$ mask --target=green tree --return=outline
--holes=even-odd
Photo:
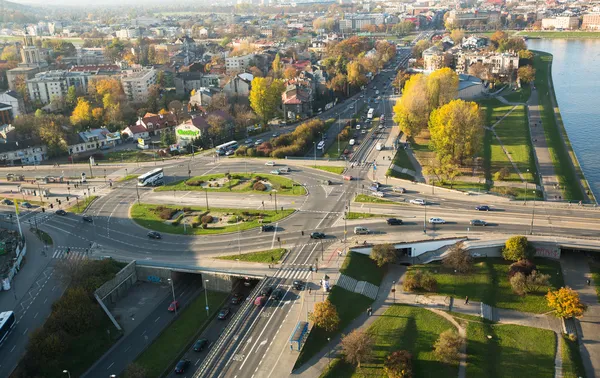
[[[521,272],[515,273],[509,280],[513,291],[519,295],[525,295],[532,292],[536,292],[544,288],[549,286],[550,275],[546,274],[538,273],[538,270],[533,270],[531,274],[527,275]]]
[[[263,125],[267,125],[269,121],[274,117],[282,101],[281,96],[285,89],[284,83],[280,80],[268,78],[253,78],[251,85],[251,89],[249,97],[251,107],[262,121]]]
[[[528,240],[525,236],[515,236],[508,238],[502,251],[502,255],[504,259],[512,261],[517,261],[525,259],[531,259],[535,254],[535,250]]]
[[[167,131],[163,131],[161,134],[161,145],[162,143],[163,147],[167,147],[175,143],[175,138],[174,133]]]
[[[336,307],[327,299],[323,302],[316,303],[314,307],[314,311],[309,313],[309,320],[313,321],[315,325],[323,329],[328,332],[332,332],[336,330],[339,326],[340,320]]]
[[[77,100],[77,104],[72,113],[71,118],[70,116],[71,123],[75,126],[79,127],[80,129],[88,127],[92,121],[92,115],[90,103],[83,97],[79,97]]]
[[[412,32],[416,29],[416,25],[413,22],[406,20],[397,24],[392,28],[393,32],[401,36],[406,35]]]
[[[429,128],[431,139],[431,146],[436,153],[440,161],[444,161],[444,157],[450,157],[452,163],[461,165],[466,158],[470,158],[480,151],[484,132],[480,111],[478,105],[473,102],[466,102],[462,100],[454,100],[431,112],[429,123]]]
[[[357,365],[360,370],[361,363],[369,360],[373,353],[374,339],[366,330],[356,329],[349,334],[343,337],[341,341],[341,345],[344,356],[344,358],[348,363]]]
[[[531,66],[530,65],[526,65],[518,68],[518,76],[521,82],[524,83],[530,83],[534,81],[535,79],[536,70]]]
[[[425,76],[421,74],[415,74],[405,84],[402,97],[398,99],[394,108],[394,120],[402,131],[409,137],[416,136],[427,127],[430,110],[429,102],[427,96],[427,80]]]
[[[71,85],[68,89],[67,94],[65,98],[65,102],[68,111],[72,111],[75,107],[77,103],[77,95],[75,86]]]
[[[13,45],[14,46],[8,46],[3,49],[1,54],[0,55],[0,60],[12,61],[17,62],[20,60],[17,48]]]
[[[48,156],[52,157],[59,156],[66,153],[68,146],[65,137],[65,132],[59,124],[53,121],[42,124],[39,130],[39,135],[41,139],[47,147],[48,152]]]
[[[384,244],[379,244],[374,246],[371,253],[370,258],[376,262],[379,267],[381,267],[388,263],[392,263],[396,261],[397,258],[395,246],[391,244],[388,243]]]
[[[462,41],[465,36],[465,34],[464,30],[460,29],[455,29],[451,31],[450,37],[453,41],[455,45],[459,45]]]

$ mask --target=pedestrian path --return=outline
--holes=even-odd
[[[81,260],[89,258],[89,249],[80,247],[74,247],[58,246],[52,255],[52,258],[56,259],[71,260]]]

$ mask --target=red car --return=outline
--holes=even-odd
[[[175,301],[171,302],[168,308],[168,311],[171,312],[175,312],[180,306],[178,301]]]

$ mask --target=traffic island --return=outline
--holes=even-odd
[[[130,216],[136,223],[145,228],[156,231],[173,234],[194,235],[207,235],[220,234],[243,231],[259,227],[264,224],[275,223],[294,213],[294,209],[280,210],[255,210],[201,207],[143,204],[133,204],[130,210]]]
[[[268,263],[275,264],[279,262],[287,251],[285,248],[274,248],[276,249],[239,254],[223,256],[216,257],[217,259],[226,260],[247,262],[264,263]]]

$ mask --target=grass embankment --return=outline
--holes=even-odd
[[[379,214],[370,213],[354,212],[351,212],[347,213],[347,219],[350,220],[360,219],[369,218],[387,218],[394,217],[393,215]]]
[[[104,161],[115,162],[129,162],[127,163],[136,162],[146,162],[156,160],[161,158],[155,156],[154,151],[144,152],[140,150],[131,149],[133,150],[115,151],[106,153]],[[136,146],[134,143],[132,148]]]
[[[53,245],[53,240],[49,234],[42,230],[40,230],[36,228],[30,227],[30,231],[34,233],[40,241],[41,241],[46,245]]]
[[[118,182],[123,182],[128,181],[134,179],[136,179],[140,176],[137,174],[131,174],[127,175],[118,179]]]
[[[589,263],[589,267],[595,287],[598,299],[599,303],[600,301],[600,262],[598,262],[594,260],[590,260]]]
[[[558,337],[563,337],[563,343],[561,352],[562,358],[563,378],[586,378],[585,369],[579,348],[578,342],[570,340],[566,335],[562,335]]]
[[[393,164],[401,168],[405,168],[410,170],[415,171],[415,169],[413,165],[411,160],[410,160],[406,150],[401,146],[400,146],[396,152],[393,159]]]
[[[561,187],[564,199],[577,201],[585,199],[580,182],[585,186],[586,185],[582,171],[577,161],[561,118],[559,110],[554,108],[552,100],[557,103],[554,91],[549,82],[551,67],[551,63],[553,58],[551,54],[535,51],[534,60],[534,67],[536,71],[535,83],[539,97],[540,112],[550,155]]]
[[[226,293],[208,291],[208,303],[210,310],[210,316],[207,316],[205,308],[205,300],[204,295],[199,295],[186,307],[179,313],[179,318],[172,322],[135,361],[146,370],[146,376],[151,377],[159,377],[163,375],[170,365],[174,364],[181,352],[194,342],[198,334],[205,328],[216,313],[227,296]],[[172,313],[167,316],[174,316]]]
[[[176,182],[155,188],[155,191],[205,191],[212,192],[259,193],[263,194],[268,193],[275,189],[279,195],[305,195],[307,190],[301,185],[288,178],[271,174],[259,174],[231,173],[228,182],[225,178],[225,174],[213,174],[201,176],[196,176],[189,179]],[[265,191],[258,190],[254,190],[252,182],[258,178],[265,180],[270,184]],[[188,182],[196,184],[197,185],[188,185]],[[205,182],[207,186],[201,186],[200,184],[204,185]]]
[[[471,274],[455,274],[452,269],[448,269],[440,263],[433,263],[425,265],[416,265],[409,267],[409,271],[417,269],[430,271],[437,280],[438,285],[437,294],[452,296],[459,298],[469,297],[471,301],[480,301],[495,307],[534,313],[544,313],[550,311],[544,296],[547,292],[547,288],[524,296],[519,296],[513,292],[508,278],[509,262],[499,258],[487,258],[480,260],[476,260]],[[564,284],[559,262],[548,259],[535,258],[534,261],[539,272],[550,275],[550,283],[553,288],[561,288]]]
[[[345,168],[344,167],[330,166],[315,166],[311,168],[313,168],[325,171],[336,174],[342,174]]]
[[[383,315],[377,318],[369,328],[369,332],[373,335],[375,341],[373,357],[371,361],[361,364],[360,370],[341,360],[336,361],[335,365],[321,376],[329,378],[346,377],[380,377],[387,376],[384,372],[383,365],[386,356],[395,350],[408,350],[412,355],[413,377],[457,377],[459,366],[440,362],[434,353],[433,346],[440,333],[448,329],[456,329],[449,321],[427,309],[405,305],[396,304],[387,309]]]
[[[514,90],[508,87],[503,91],[502,91],[500,95],[510,102],[515,103],[526,103],[529,98],[531,94],[531,88],[529,84],[525,84],[520,88]]]
[[[270,263],[279,262],[287,250],[284,248],[276,248],[276,249],[254,252],[239,254],[235,255],[221,256],[217,257],[217,259],[239,261],[249,262],[266,263]]]
[[[600,32],[588,31],[521,31],[517,33],[520,36],[524,36],[536,38],[542,38],[565,39],[596,39],[600,38]]]
[[[470,321],[467,326],[467,367],[466,376],[470,378],[508,378],[525,376],[535,378],[542,378],[554,377],[554,359],[556,348],[556,340],[554,331],[515,325],[502,325],[485,322]]]
[[[209,211],[204,207],[184,207],[198,216],[210,215],[214,218],[226,216],[243,218],[245,221],[237,223],[233,223],[225,225],[208,225],[208,228],[204,229],[200,227],[195,228],[188,224],[184,229],[183,222],[170,222],[163,219],[159,216],[160,211],[159,207],[176,210],[183,207],[171,205],[155,205],[143,204],[135,204],[131,207],[130,214],[131,218],[142,227],[161,232],[176,234],[203,235],[242,231],[258,227],[262,224],[273,223],[278,221],[295,212],[291,209],[276,212],[273,210],[249,210],[237,209],[215,208],[210,207]]]
[[[359,194],[354,197],[354,202],[361,203],[370,203],[385,204],[400,205],[402,204],[393,201],[387,200],[377,197],[367,195],[363,194]]]
[[[87,196],[82,200],[78,200],[75,205],[72,206],[66,209],[67,212],[70,212],[75,214],[79,214],[83,213],[92,202],[98,198],[98,196]]]
[[[353,278],[359,281],[366,281],[378,286],[381,284],[384,272],[382,268],[378,267],[376,263],[368,256],[357,252],[349,252],[347,255],[340,269],[340,273]]]

